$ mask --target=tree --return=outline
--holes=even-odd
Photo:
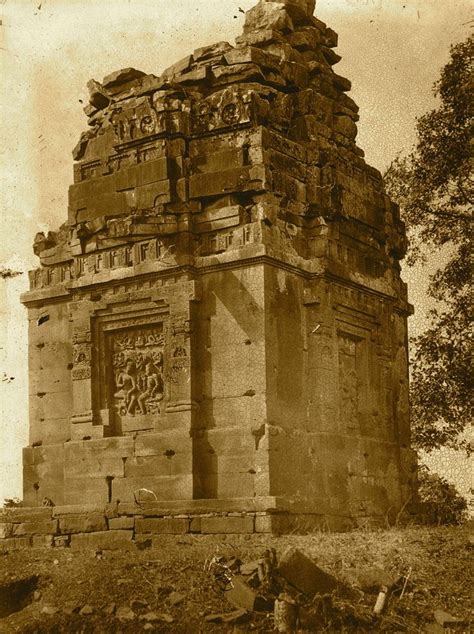
[[[426,465],[420,465],[418,472],[419,489],[418,492],[421,500],[431,506],[435,513],[434,521],[439,525],[454,524],[461,524],[468,518],[468,504],[466,499],[456,490],[455,486],[450,483],[444,478],[437,474],[432,472]]]
[[[473,74],[474,40],[471,36],[464,42],[452,46],[450,59],[434,86],[434,94],[439,100],[439,106],[416,121],[417,143],[409,156],[395,160],[385,174],[388,191],[399,205],[408,229],[411,245],[407,263],[424,262],[428,254],[440,253],[440,267],[430,279],[428,294],[437,301],[437,308],[429,312],[429,327],[412,341],[414,352],[412,359],[411,397],[413,440],[415,446],[428,452],[441,447],[469,449],[464,432],[472,419],[473,410],[472,391],[472,314],[469,290],[470,280],[470,248],[472,221],[473,179],[471,174],[474,89]]]

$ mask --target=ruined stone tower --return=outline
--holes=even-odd
[[[140,532],[233,532],[285,530],[305,522],[341,527],[400,508],[413,491],[414,454],[410,448],[406,322],[410,309],[398,262],[405,254],[405,231],[396,207],[385,193],[380,172],[366,164],[356,142],[358,107],[348,95],[350,82],[333,71],[337,34],[313,16],[315,0],[261,1],[247,13],[244,31],[233,46],[223,41],[197,50],[156,77],[130,68],[89,83],[90,103],[85,109],[89,126],[74,151],[74,184],[70,186],[68,220],[57,232],[37,235],[34,246],[42,266],[31,273],[31,290],[22,297],[29,313],[30,446],[24,450],[24,501],[29,506],[40,506],[45,497],[57,506],[43,511],[60,518],[63,505],[87,505],[120,515],[155,517],[154,525],[138,519],[127,524],[130,539]],[[52,531],[68,533],[67,521]],[[95,531],[113,527],[104,520]]]

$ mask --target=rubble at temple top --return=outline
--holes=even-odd
[[[258,93],[267,102],[260,104],[267,118],[278,124],[278,117],[286,127],[292,120],[294,125],[289,135],[297,138],[302,135],[310,140],[318,136],[330,138],[332,125],[329,120],[334,114],[338,117],[334,130],[343,146],[354,141],[357,131],[356,126],[358,107],[345,93],[351,89],[351,83],[334,72],[332,67],[342,59],[333,50],[337,45],[337,34],[313,15],[315,8],[315,0],[272,1],[262,0],[247,12],[243,32],[236,40],[235,47],[224,41],[200,48],[163,71],[160,77],[131,68],[123,69],[107,75],[100,83],[94,80],[89,81],[90,102],[85,108],[91,130],[84,136],[74,151],[74,159],[81,160],[87,139],[112,120],[115,111],[130,105],[130,100],[153,93],[155,102],[165,98],[186,96],[191,99],[208,96],[226,87],[238,84]],[[318,115],[313,121],[297,119],[307,114]],[[281,99],[290,93],[301,93],[298,99]],[[356,154],[363,156],[362,150],[357,149]],[[171,108],[169,102],[164,108]]]

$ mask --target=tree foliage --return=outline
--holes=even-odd
[[[472,314],[470,296],[470,248],[472,225],[473,181],[472,170],[474,82],[473,75],[474,40],[471,36],[466,41],[451,47],[451,57],[433,88],[440,105],[417,120],[417,142],[410,155],[394,161],[385,175],[388,191],[399,204],[408,229],[411,244],[407,263],[421,262],[439,252],[439,268],[431,278],[428,293],[438,303],[429,315],[429,327],[413,341],[411,394],[413,441],[416,447],[429,451],[444,446],[455,448],[467,447],[464,431],[472,419],[473,410],[472,393]]]
[[[433,472],[425,465],[421,465],[418,470],[419,488],[418,490],[421,501],[434,506],[436,516],[435,520],[437,524],[461,524],[468,518],[468,506],[467,501],[463,496],[459,494],[454,485],[450,484],[446,479]]]

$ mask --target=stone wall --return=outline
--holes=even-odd
[[[398,263],[405,253],[405,230],[397,208],[385,193],[381,173],[366,164],[356,141],[358,108],[348,94],[351,82],[335,73],[337,35],[314,15],[314,1],[260,2],[247,13],[244,31],[233,47],[225,41],[199,49],[156,77],[130,68],[89,83],[90,103],[85,109],[89,126],[74,150],[74,183],[70,186],[68,220],[58,231],[36,236],[34,249],[42,265],[30,274],[31,290],[23,296],[30,320],[30,445],[24,452],[24,499],[35,508],[46,498],[57,505],[133,503],[136,491],[146,487],[164,505],[200,499],[222,501],[222,509],[235,508],[235,500],[270,500],[279,512],[361,520],[399,508],[415,493],[415,457],[410,447],[406,320],[411,311]]]

